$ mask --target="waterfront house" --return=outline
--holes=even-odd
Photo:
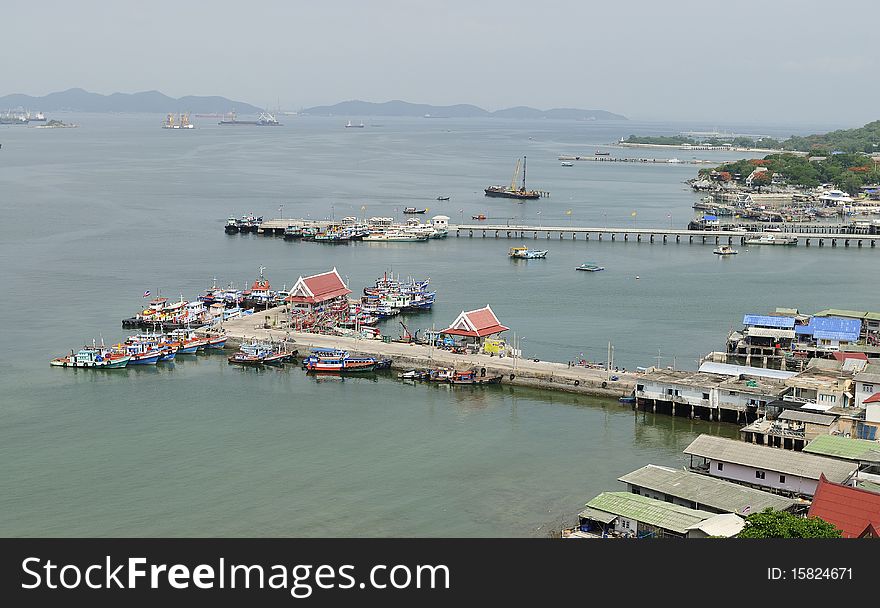
[[[814,317],[826,317],[830,316],[857,319],[861,324],[860,341],[867,346],[880,347],[880,312],[858,311],[834,309],[828,309],[815,313]],[[875,349],[874,352],[880,352],[880,350]]]
[[[563,536],[571,538],[594,538],[605,537],[628,538],[695,538],[711,536],[733,537],[744,527],[744,519],[729,513],[719,514],[687,507],[627,492],[604,492],[587,503],[584,510],[579,513],[579,524],[574,530],[564,531]]]
[[[820,435],[829,435],[840,432],[839,427],[840,416],[834,414],[820,413],[806,409],[785,407],[774,419],[764,418],[744,427],[740,431],[740,437],[745,442],[797,450],[802,450],[808,442]],[[793,406],[798,404],[790,401],[787,405]]]
[[[855,406],[861,408],[866,407],[866,401],[880,392],[880,364],[868,364],[860,371],[854,375],[855,387]]]
[[[452,337],[457,346],[464,347],[475,350],[481,350],[485,341],[509,329],[509,328],[501,324],[489,305],[483,308],[469,311],[462,311],[449,327],[441,331],[440,334]]]
[[[290,303],[292,314],[310,314],[320,312],[336,305],[340,305],[348,302],[346,296],[351,293],[342,280],[336,269],[335,267],[331,271],[306,277],[300,276],[285,300]]]
[[[857,343],[860,337],[862,326],[861,320],[834,316],[812,316],[808,324],[795,327],[796,340],[791,350],[807,350],[832,352],[841,351],[846,351],[849,345]],[[822,353],[813,353],[813,356],[818,356]]]
[[[766,403],[781,399],[790,390],[785,384],[784,378],[795,373],[775,370],[756,370],[758,375],[718,373],[666,370],[651,370],[638,379],[635,395],[641,405],[650,406],[655,413],[658,407],[674,415],[683,412],[693,417],[704,416],[711,420],[715,419],[736,421],[754,419],[763,415]],[[759,371],[774,372],[781,377],[764,374]],[[721,369],[712,367],[700,369]],[[738,367],[730,365],[728,369]]]
[[[694,472],[650,464],[618,478],[631,493],[694,509],[718,513],[733,513],[744,516],[770,508],[780,511],[794,511],[805,506],[803,502]]]
[[[856,436],[863,439],[880,439],[880,393],[876,393],[863,401],[864,409],[864,419],[857,422]]]
[[[841,530],[843,538],[862,538],[869,537],[876,538],[880,529],[880,494],[862,489],[830,482],[822,475],[807,516],[820,518],[834,525]]]
[[[843,361],[815,358],[810,360],[805,370],[785,380],[785,384],[793,389],[792,394],[793,398],[802,402],[815,405],[814,409],[823,410],[834,408],[845,408],[852,407],[854,400],[854,376],[866,362],[855,359],[847,359]]]
[[[690,469],[696,472],[789,496],[810,498],[814,493],[820,477],[823,473],[828,479],[838,483],[849,483],[858,469],[858,464],[798,452],[757,445],[736,440],[702,434],[691,443],[683,452],[690,457]]]

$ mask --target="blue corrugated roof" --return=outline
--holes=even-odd
[[[858,340],[861,330],[861,321],[858,319],[850,319],[838,317],[812,317],[810,323],[815,338],[820,339],[840,340],[854,342]]]
[[[748,315],[748,314],[743,317],[743,325],[750,326],[761,326],[777,328],[793,328],[795,324],[795,317],[776,316]]]
[[[808,326],[799,326],[795,328],[796,334],[807,335],[811,335],[818,339],[827,339],[854,342],[858,340],[861,329],[861,321],[858,319],[850,319],[839,317],[819,317],[813,316]]]
[[[718,219],[718,217],[714,215],[704,215],[703,218],[704,220],[713,221],[719,220]]]

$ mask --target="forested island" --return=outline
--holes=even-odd
[[[759,148],[777,150],[805,152],[815,156],[826,156],[838,153],[864,153],[871,154],[880,152],[880,119],[858,128],[832,131],[828,133],[803,136],[792,136],[783,140],[766,137],[757,138],[741,136],[731,138],[717,137],[709,137],[697,139],[683,135],[663,136],[641,136],[631,135],[620,143],[678,146],[685,145],[708,145],[719,146],[727,144],[740,148]]]

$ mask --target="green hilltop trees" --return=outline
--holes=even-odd
[[[742,538],[841,538],[843,533],[836,526],[817,517],[809,517],[805,518],[794,515],[786,511],[778,511],[768,508],[762,511],[748,516],[744,527],[737,537]]]

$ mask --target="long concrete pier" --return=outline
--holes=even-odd
[[[820,247],[827,245],[834,247],[866,246],[875,247],[880,239],[880,234],[804,232],[764,232],[710,231],[664,228],[606,227],[596,227],[564,225],[548,226],[497,224],[462,224],[449,226],[450,233],[458,237],[525,239],[552,238],[576,240],[580,238],[589,241],[592,237],[599,241],[645,242],[714,244],[745,245],[746,241],[764,236],[779,236],[794,237],[806,246],[816,245]]]
[[[306,333],[274,328],[286,317],[287,308],[282,306],[236,319],[224,321],[221,326],[228,338],[227,344],[234,347],[243,341],[255,339],[293,342],[300,355],[307,354],[311,348],[333,348],[345,350],[351,353],[392,359],[392,368],[401,370],[445,367],[460,370],[476,369],[479,374],[502,375],[502,384],[522,386],[615,398],[632,394],[636,386],[637,373],[608,372],[604,369],[573,366],[563,363],[520,358],[491,356],[483,354],[459,354],[426,345]]]
[[[511,224],[462,223],[457,225],[449,224],[449,234],[458,237],[525,239],[578,239],[616,242],[683,243],[745,245],[747,240],[765,236],[785,236],[796,237],[799,245],[825,247],[876,247],[880,238],[880,234],[870,234],[870,228],[854,228],[852,232],[831,232],[841,229],[837,226],[810,225],[784,226],[783,232],[758,230],[763,226],[751,225],[756,231],[695,230],[653,227],[638,228],[622,226],[610,227],[551,225],[544,226]],[[309,225],[325,227],[331,224],[330,220],[275,219],[262,222],[258,229],[258,234],[280,236],[288,226],[300,226]]]

